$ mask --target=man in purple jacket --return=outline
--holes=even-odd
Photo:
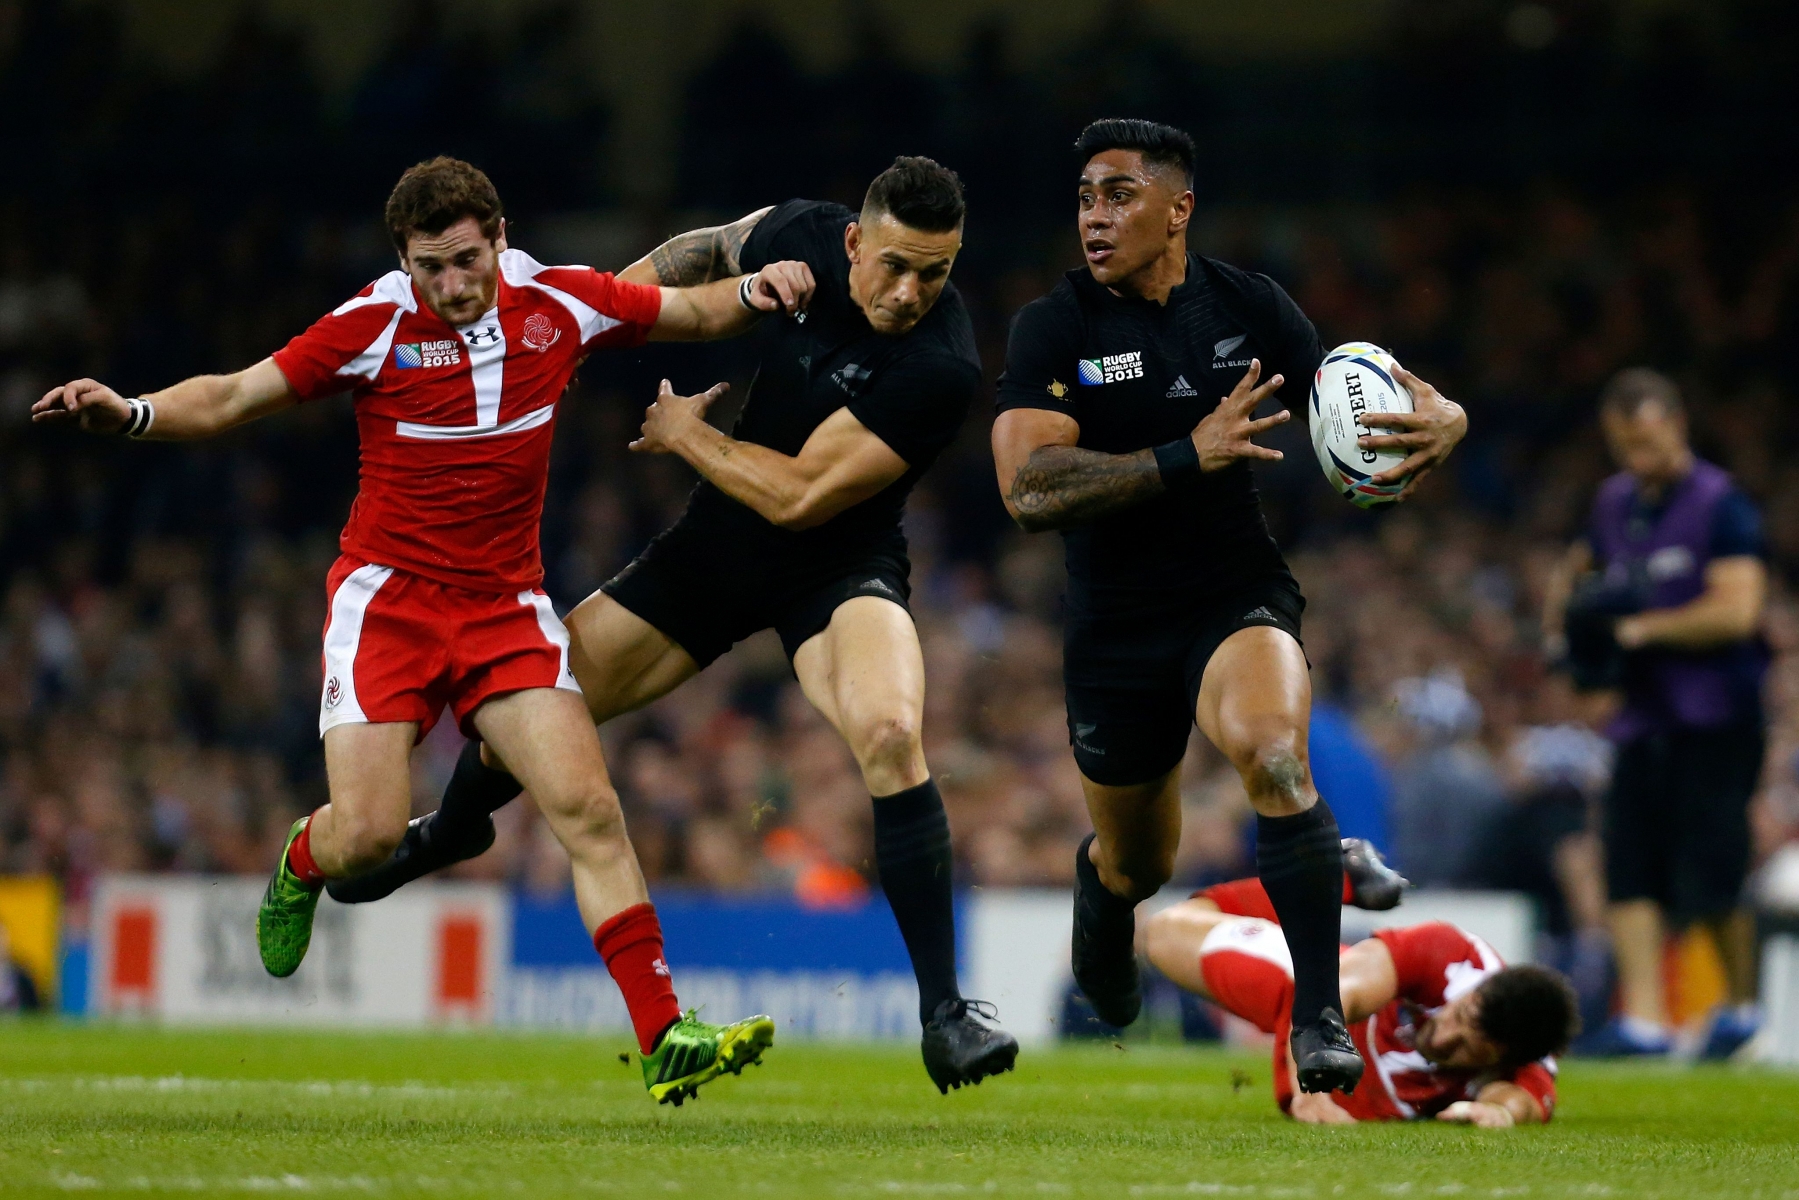
[[[1765,743],[1761,691],[1768,655],[1759,633],[1767,587],[1761,519],[1753,503],[1724,470],[1693,455],[1679,391],[1671,379],[1638,367],[1616,375],[1602,395],[1601,422],[1612,455],[1623,469],[1598,489],[1587,535],[1572,546],[1544,616],[1551,642],[1562,639],[1575,579],[1595,571],[1609,611],[1620,614],[1610,628],[1621,654],[1622,705],[1607,732],[1618,752],[1603,816],[1611,928],[1622,990],[1623,1015],[1602,1032],[1594,1049],[1614,1053],[1663,1053],[1671,1044],[1661,968],[1665,927],[1704,924],[1714,936],[1728,976],[1729,1005],[1715,1014],[1706,1045],[1707,1056],[1726,1057],[1755,1032],[1754,920],[1740,898],[1750,859],[1748,811],[1761,771]]]

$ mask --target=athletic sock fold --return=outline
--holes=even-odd
[[[1295,1029],[1315,1021],[1326,1007],[1342,1012],[1339,983],[1341,913],[1344,882],[1340,836],[1333,812],[1321,797],[1312,808],[1295,815],[1277,817],[1257,816],[1257,861],[1260,880],[1283,931],[1293,963],[1294,989],[1291,1016]]]
[[[624,997],[642,1053],[650,1055],[663,1032],[681,1018],[681,1012],[664,955],[662,931],[653,904],[646,902],[625,909],[602,923],[593,935],[594,945]]]
[[[464,746],[443,796],[435,820],[443,828],[455,830],[477,824],[521,794],[523,787],[510,772],[485,765],[481,758],[482,742],[470,739]]]
[[[316,862],[310,849],[310,830],[314,814],[309,815],[299,834],[290,843],[286,856],[286,863],[289,870],[301,883],[311,887],[323,886],[326,877]]]
[[[953,860],[950,831],[942,799],[934,780],[928,779],[922,784],[888,796],[873,798],[875,851],[879,881],[906,944],[918,985],[921,1024],[928,1024],[940,1003],[961,998],[957,979],[953,892]]]

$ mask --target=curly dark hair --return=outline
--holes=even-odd
[[[1555,971],[1532,964],[1506,967],[1478,985],[1476,1023],[1483,1034],[1501,1048],[1503,1066],[1516,1067],[1565,1050],[1580,1029],[1577,995],[1565,977]]]
[[[485,173],[470,163],[447,156],[439,156],[409,168],[399,180],[387,201],[383,215],[394,245],[402,256],[406,253],[408,240],[415,233],[438,234],[465,217],[474,217],[488,240],[498,237],[503,210],[497,191]]]
[[[966,212],[961,181],[957,173],[926,157],[901,155],[872,181],[866,193],[862,208],[864,222],[879,213],[886,213],[909,228],[925,232],[949,232],[961,224]]]

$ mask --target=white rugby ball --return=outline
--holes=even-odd
[[[1310,424],[1314,451],[1329,483],[1353,504],[1366,508],[1394,501],[1405,486],[1405,480],[1380,486],[1370,482],[1372,476],[1399,465],[1407,457],[1403,452],[1367,450],[1357,445],[1357,439],[1374,431],[1361,423],[1362,414],[1373,412],[1414,412],[1413,397],[1395,376],[1396,360],[1379,346],[1352,341],[1330,351],[1316,373],[1310,396]]]

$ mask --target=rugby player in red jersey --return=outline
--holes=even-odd
[[[1433,1119],[1497,1128],[1550,1120],[1555,1107],[1555,1058],[1578,1030],[1576,1000],[1568,983],[1553,971],[1529,965],[1508,967],[1484,940],[1444,921],[1386,929],[1341,951],[1339,979],[1346,1021],[1360,1054],[1373,1066],[1350,1092],[1300,1092],[1288,1044],[1293,963],[1266,892],[1256,878],[1212,886],[1148,919],[1142,930],[1143,951],[1171,980],[1275,1036],[1273,1080],[1277,1103],[1289,1115],[1305,1123],[1345,1124],[1359,1121]],[[1344,845],[1348,871],[1344,901],[1372,907],[1356,895],[1356,857],[1372,851],[1351,840]]]
[[[595,349],[733,336],[767,312],[803,310],[813,290],[809,269],[795,262],[770,263],[755,275],[686,288],[643,286],[585,267],[546,267],[509,245],[499,196],[483,172],[457,159],[437,158],[406,171],[387,202],[384,217],[401,263],[270,357],[234,374],[195,377],[156,393],[130,399],[89,378],[54,387],[33,407],[33,421],[73,420],[87,432],[164,440],[201,439],[304,402],[352,393],[361,446],[360,484],[329,579],[320,719],[331,802],[295,823],[257,919],[263,965],[274,976],[292,975],[305,956],[318,896],[327,879],[351,876],[385,862],[405,833],[411,800],[409,754],[448,705],[465,735],[493,745],[528,789],[570,856],[582,918],[630,1008],[652,1097],[678,1104],[704,1082],[755,1061],[773,1040],[773,1021],[761,1016],[718,1027],[681,1013],[663,955],[661,931],[569,659],[569,637],[542,589],[539,532],[556,406],[579,363]]]

